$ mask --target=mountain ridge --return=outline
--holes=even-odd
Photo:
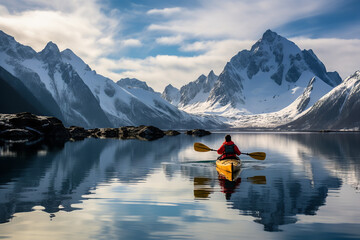
[[[194,127],[217,127],[225,125],[213,117],[204,117],[192,115],[181,111],[160,97],[160,93],[155,93],[151,88],[145,89],[135,89],[123,88],[110,79],[96,73],[79,57],[70,48],[60,52],[56,44],[52,42],[47,43],[44,49],[38,53],[31,48],[20,44],[12,37],[1,31],[0,36],[0,66],[7,70],[13,76],[21,80],[28,89],[39,101],[45,103],[49,109],[54,109],[54,115],[63,121],[66,126],[75,125],[87,128],[124,126],[129,125],[153,125],[158,127],[167,128],[177,127],[181,128]]]

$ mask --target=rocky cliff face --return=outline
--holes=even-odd
[[[181,111],[161,98],[160,94],[155,92],[147,84],[136,79],[122,79],[117,84],[113,81],[96,73],[80,58],[69,49],[60,52],[56,44],[49,42],[39,54],[30,48],[20,44],[12,37],[0,31],[0,66],[6,70],[11,75],[20,80],[36,99],[43,104],[45,109],[49,110],[51,115],[61,119],[66,126],[75,125],[87,128],[102,127],[114,127],[130,125],[152,125],[165,128],[213,127],[224,126],[221,122],[212,117],[197,117]],[[49,113],[40,112],[45,115]]]
[[[268,113],[278,111],[288,106],[299,97],[306,88],[310,80],[314,77],[323,82],[331,88],[337,86],[341,81],[340,76],[335,72],[327,72],[325,67],[311,50],[302,50],[292,42],[268,29],[263,35],[261,39],[254,44],[250,50],[245,50],[241,51],[230,60],[225,66],[221,74],[217,77],[212,71],[206,78],[203,74],[195,81],[183,86],[180,90],[180,99],[179,106],[183,109],[192,112],[202,112],[202,109],[213,110],[218,113],[217,109],[228,106],[238,110],[237,113],[248,114]]]
[[[139,88],[147,91],[154,92],[155,92],[152,88],[147,85],[146,82],[138,80],[139,79],[133,78],[123,78],[115,83],[124,88]]]
[[[281,127],[283,129],[306,129],[310,130],[331,129],[348,129],[359,130],[360,128],[360,76],[360,71],[357,72],[345,79],[341,84],[336,87],[314,104],[312,108],[305,114],[294,121]]]
[[[263,35],[261,39],[253,45],[250,51],[246,50],[241,51],[228,62],[211,92],[208,99],[212,104],[219,103],[223,106],[230,104],[234,107],[242,107],[251,104],[261,98],[268,100],[275,95],[284,94],[288,91],[297,86],[306,87],[303,82],[307,84],[312,77],[316,76],[330,86],[335,87],[341,82],[341,78],[336,72],[328,73],[325,67],[311,50],[301,50],[292,42],[280,36],[268,29]],[[256,97],[247,93],[261,90],[261,96]],[[309,75],[305,81],[300,78],[306,74]],[[255,112],[251,109],[248,109],[249,112]],[[284,87],[288,89],[283,90]]]
[[[177,106],[179,104],[181,95],[179,89],[178,89],[174,87],[170,84],[166,86],[161,96],[161,97],[175,106]]]

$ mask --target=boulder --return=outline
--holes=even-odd
[[[68,130],[64,126],[61,121],[54,117],[41,116],[37,116],[31,113],[23,112],[25,113],[9,114],[0,114],[0,137],[4,142],[11,141],[33,141],[42,139],[46,140],[57,141],[68,141],[70,136]]]
[[[136,134],[138,139],[145,140],[150,140],[148,141],[154,140],[160,138],[161,138],[165,135],[163,131],[158,128],[157,128],[153,126],[140,126],[138,129],[137,134]]]
[[[176,136],[182,133],[179,132],[174,130],[169,130],[164,132],[166,134],[164,135],[171,136]]]
[[[185,134],[195,136],[201,137],[203,136],[210,135],[211,133],[211,132],[201,129],[195,129],[193,130],[189,130],[185,132]]]
[[[90,131],[87,130],[82,127],[72,126],[68,128],[68,131],[70,135],[70,139],[75,141],[82,140],[90,136],[91,135]]]

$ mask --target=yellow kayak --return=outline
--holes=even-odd
[[[216,167],[221,170],[232,173],[233,172],[239,171],[241,166],[241,161],[238,159],[225,159],[223,160],[217,160],[216,163]]]
[[[239,176],[241,171],[240,170],[233,172],[229,172],[221,169],[217,167],[216,168],[216,169],[219,175],[219,179],[222,178],[224,178],[229,181],[235,181]]]

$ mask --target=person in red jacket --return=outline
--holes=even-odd
[[[217,158],[221,160],[226,159],[233,158],[240,159],[236,156],[241,154],[240,150],[238,148],[231,139],[231,137],[230,135],[226,135],[225,137],[225,141],[222,145],[217,151],[218,154],[220,154],[222,155]]]

